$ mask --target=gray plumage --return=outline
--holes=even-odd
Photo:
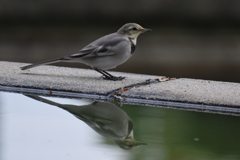
[[[123,26],[115,33],[110,34],[102,37],[94,41],[74,54],[55,59],[42,62],[36,63],[22,67],[20,68],[23,70],[29,69],[35,67],[46,64],[49,64],[59,62],[76,62],[85,64],[91,67],[103,75],[105,79],[112,80],[121,80],[125,77],[117,77],[113,76],[105,71],[106,70],[114,68],[117,66],[122,64],[128,60],[132,55],[135,50],[136,46],[137,37],[142,33],[150,30],[151,29],[146,29],[135,23],[128,23]]]

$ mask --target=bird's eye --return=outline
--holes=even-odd
[[[134,27],[134,28],[131,29],[135,31],[138,29]]]

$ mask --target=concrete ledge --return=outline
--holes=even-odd
[[[42,89],[63,91],[84,93],[106,95],[113,91],[122,87],[142,82],[148,79],[155,79],[159,76],[142,75],[136,74],[123,73],[117,72],[119,73],[110,72],[114,75],[119,76],[126,76],[127,78],[122,81],[112,81],[104,80],[99,73],[93,70],[89,69],[83,69],[62,67],[48,66],[50,65],[41,66],[24,71],[20,69],[21,66],[28,65],[24,63],[6,62],[0,61],[0,68],[1,66],[0,75],[0,85],[9,86],[23,87],[28,88],[35,88]]]
[[[0,61],[0,91],[7,91],[27,93],[32,93],[46,95],[60,96],[78,98],[84,98],[102,100],[116,100],[122,103],[127,103],[151,105],[174,105],[180,102],[184,103],[181,107],[191,104],[197,106],[200,110],[203,105],[207,106],[212,105],[221,106],[225,106],[225,108],[233,108],[237,109],[240,108],[240,83],[234,83],[203,80],[179,78],[179,79],[160,82],[158,80],[161,76],[146,75],[115,72],[110,72],[114,75],[119,76],[126,76],[127,78],[122,81],[108,81],[103,79],[100,74],[92,70],[62,67],[48,66],[42,66],[24,71],[20,70],[20,67],[27,64],[22,63],[8,62]]]
[[[236,106],[240,106],[240,83],[235,83],[221,82],[204,80],[190,79],[181,78],[179,79],[168,81],[156,84],[152,84],[147,86],[141,86],[122,93],[122,96],[129,97],[139,98],[154,99],[158,99],[170,101],[175,101],[195,103],[205,104],[218,105]]]

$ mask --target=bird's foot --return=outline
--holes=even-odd
[[[104,79],[107,80],[117,81],[121,81],[121,80],[125,79],[125,77],[119,76],[120,77],[110,76],[106,76],[108,77],[104,76]]]

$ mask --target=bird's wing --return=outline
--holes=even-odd
[[[87,46],[76,53],[71,55],[70,57],[73,58],[87,57],[102,56],[109,56],[114,54],[116,54],[112,52],[112,47],[110,46],[100,46],[90,45],[88,46]]]
[[[78,58],[88,56],[96,52],[99,48],[99,47],[93,45],[89,45],[85,47],[77,52],[77,53],[70,55],[71,58]]]
[[[119,37],[121,38],[112,36],[108,35],[110,36],[106,36],[99,39],[90,44],[77,52],[77,53],[70,55],[71,58],[77,58],[84,57],[88,58],[98,56],[110,56],[116,54],[116,52],[114,52],[114,48],[116,48],[116,46],[123,46],[128,45],[129,42],[121,37]],[[119,44],[122,43],[122,45]]]

